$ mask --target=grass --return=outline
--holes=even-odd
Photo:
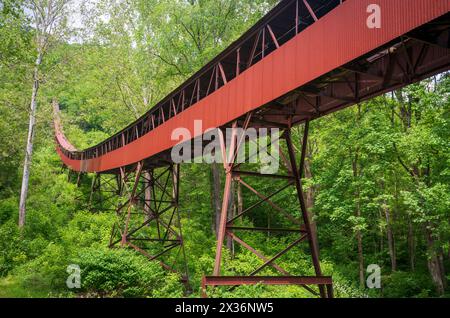
[[[49,291],[41,290],[28,290],[23,288],[17,281],[14,277],[9,276],[5,278],[0,278],[0,298],[44,298],[49,297],[50,293]]]

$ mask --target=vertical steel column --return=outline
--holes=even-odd
[[[157,174],[154,167],[144,168],[145,162],[139,162],[133,170],[129,171],[121,170],[121,182],[123,191],[119,194],[127,200],[119,202],[116,210],[117,220],[111,234],[110,247],[128,247],[133,249],[146,257],[151,261],[158,260],[162,267],[171,272],[179,273],[183,281],[189,289],[187,261],[181,228],[181,219],[179,213],[179,189],[180,179],[179,166],[170,164]]]
[[[173,189],[174,203],[176,211],[178,225],[179,231],[180,243],[180,247],[183,259],[184,269],[184,274],[183,279],[186,283],[189,290],[189,272],[186,253],[185,248],[183,235],[182,228],[180,212],[179,207],[179,200],[180,178],[180,165],[176,163],[173,167]]]
[[[122,248],[127,242],[128,231],[131,215],[132,208],[135,202],[136,194],[141,176],[143,166],[143,162],[139,162],[136,168],[136,172],[133,186],[131,192],[129,196],[129,200],[127,208],[127,214],[125,224],[125,228],[122,234],[122,239],[121,244]]]
[[[223,132],[220,133],[221,138],[220,139],[221,144],[222,154],[226,176],[220,219],[218,236],[217,241],[215,262],[213,274],[215,276],[220,276],[220,269],[223,245],[225,237],[226,231],[228,208],[231,190],[232,177],[232,169],[235,156],[236,144],[236,134],[237,122],[234,122],[232,128],[232,132],[229,152],[229,156],[227,156],[226,149],[226,141]]]
[[[309,244],[312,258],[313,265],[317,276],[322,276],[318,254],[318,251],[316,250],[317,242],[314,242],[315,238],[311,234],[311,229],[308,211],[307,211],[303,194],[302,183],[301,179],[303,173],[305,157],[306,153],[307,141],[309,130],[309,120],[305,120],[304,131],[302,143],[301,157],[300,162],[300,167],[297,169],[297,165],[294,148],[292,143],[291,130],[290,128],[285,131],[285,137],[286,141],[293,174],[302,216],[302,217],[308,237]],[[325,291],[322,285],[319,285],[321,298],[325,298]]]
[[[332,277],[322,276],[316,245],[312,236],[310,222],[303,195],[301,178],[304,166],[309,128],[309,121],[306,121],[302,144],[302,150],[299,167],[298,167],[291,135],[290,126],[284,130],[283,136],[277,139],[285,138],[289,154],[286,158],[280,149],[280,154],[287,168],[287,174],[263,174],[259,172],[242,170],[242,163],[235,163],[241,144],[245,144],[245,133],[241,136],[237,136],[237,122],[233,123],[231,133],[230,148],[228,154],[225,145],[225,139],[221,130],[219,134],[226,175],[220,221],[213,276],[204,276],[202,280],[202,295],[206,297],[206,286],[235,286],[259,283],[270,285],[297,285],[302,287],[317,296],[333,298]],[[221,276],[220,270],[223,246],[225,237],[228,237],[241,246],[256,255],[263,263],[247,275],[233,276]],[[266,256],[236,235],[235,231],[257,231],[269,233],[273,232],[282,233],[298,233],[299,236],[283,249],[271,257]],[[312,261],[316,275],[308,277],[294,276],[275,262],[304,240],[308,240]],[[279,213],[294,224],[294,228],[274,228],[269,225],[265,228],[261,227],[252,227],[235,225],[236,221],[255,208],[260,206],[264,203],[270,205],[273,212]],[[236,181],[260,199],[228,220],[228,209],[230,202],[232,181]],[[302,217],[300,221],[273,201],[272,197],[295,185]],[[287,182],[274,192],[268,195],[259,192],[241,178],[246,176],[273,179]],[[272,267],[283,276],[256,276],[268,267]],[[244,132],[248,127],[252,118],[250,113],[243,124]],[[318,292],[308,285],[316,285],[320,288]],[[265,149],[272,145],[271,142]]]
[[[88,208],[91,212],[94,210],[93,206],[94,202],[94,197],[97,193],[98,200],[101,208],[102,204],[101,184],[101,175],[98,173],[96,173],[92,180]]]

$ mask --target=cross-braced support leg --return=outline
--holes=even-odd
[[[225,138],[220,133],[224,163],[224,168],[226,175],[216,251],[216,255],[213,276],[202,277],[202,289],[206,297],[206,286],[232,286],[261,283],[271,285],[299,285],[314,294],[323,297],[333,297],[331,277],[322,276],[318,255],[317,244],[311,234],[311,228],[307,210],[305,205],[301,180],[304,164],[309,126],[309,122],[305,123],[300,164],[298,164],[292,139],[290,127],[284,130],[282,136],[275,140],[276,144],[266,146],[279,147],[278,141],[284,138],[288,153],[286,157],[279,148],[280,155],[286,165],[286,174],[264,174],[253,171],[243,171],[241,163],[235,163],[239,149],[246,143],[237,132],[237,122],[232,124],[228,153],[225,148]],[[240,246],[255,254],[263,263],[246,276],[235,276],[231,277],[221,276],[221,267],[223,243],[227,236]],[[271,257],[267,257],[242,239],[241,235],[236,232],[255,231],[269,233],[285,233],[294,239],[288,246]],[[313,265],[316,276],[309,277],[299,276],[293,276],[281,266],[276,263],[284,255],[305,240],[308,241]],[[266,227],[254,227],[236,226],[237,221],[256,208],[264,204],[269,205],[271,210],[295,225],[291,228],[274,228],[270,224]],[[237,215],[229,218],[228,213],[232,186],[232,182],[238,182],[242,187],[258,197],[258,201],[245,208]],[[293,214],[286,211],[274,201],[274,197],[295,185],[301,218],[297,219]],[[243,179],[248,177],[269,178],[284,183],[279,189],[268,195],[262,194]],[[255,276],[269,268],[276,271],[283,276]],[[249,114],[243,124],[244,132],[248,127],[252,114]],[[319,293],[309,286],[316,284],[319,288]]]
[[[301,179],[303,174],[306,151],[309,129],[309,121],[306,121],[304,127],[304,132],[302,140],[302,148],[299,168],[297,168],[297,164],[294,147],[292,142],[291,129],[285,130],[285,137],[289,155],[289,159],[291,164],[291,171],[293,175],[297,192],[301,213],[309,244],[313,265],[317,276],[322,276],[317,248],[318,244],[314,240],[317,238],[311,234],[311,226],[309,217],[305,202]],[[320,293],[322,298],[326,298],[324,287],[323,285],[319,285]]]
[[[91,185],[89,200],[87,207],[88,211],[94,212],[115,211],[116,199],[120,195],[121,191],[121,184],[120,177],[116,175],[112,174],[102,174],[96,173],[93,177]]]
[[[121,170],[122,189],[122,198],[116,210],[117,219],[111,234],[110,247],[129,247],[144,255],[150,260],[158,260],[165,269],[181,274],[183,282],[188,282],[188,272],[179,212],[179,190],[180,170],[179,165],[170,165],[160,171],[151,168],[144,170],[144,163],[138,163],[133,171],[127,171]]]

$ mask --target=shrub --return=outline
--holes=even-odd
[[[393,272],[391,275],[382,277],[382,292],[384,297],[389,298],[393,298],[404,297],[408,298],[415,297],[430,297],[434,296],[434,288],[431,281],[427,275],[422,273],[418,273],[404,272],[399,271],[397,272]]]
[[[65,283],[67,278],[66,270],[68,263],[68,257],[66,251],[62,246],[51,243],[48,245],[40,256],[14,269],[12,273],[18,282],[19,285],[30,292],[37,291],[48,291],[49,295],[52,292],[62,292],[67,291]]]
[[[82,291],[90,295],[95,295],[103,297],[178,297],[182,295],[182,286],[176,275],[166,273],[157,262],[150,262],[144,257],[128,250],[95,249],[89,248],[81,251],[73,263],[79,265],[81,269],[81,279]]]

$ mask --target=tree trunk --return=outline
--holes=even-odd
[[[437,252],[440,268],[441,278],[442,278],[444,290],[447,288],[447,279],[445,274],[444,259],[443,249],[441,248],[439,248],[438,254]]]
[[[213,162],[211,165],[212,181],[212,189],[211,193],[212,195],[213,215],[213,231],[216,235],[217,239],[219,229],[220,221],[221,207],[222,205],[220,191],[221,191],[220,186],[220,172],[217,163]]]
[[[389,249],[389,253],[391,261],[391,270],[396,272],[397,268],[395,245],[394,235],[391,224],[390,212],[389,208],[385,205],[384,212],[385,212],[387,235],[388,245]]]
[[[235,182],[232,182],[230,188],[230,194],[228,202],[228,208],[227,215],[229,220],[232,216],[233,218],[233,213],[235,206],[235,197],[234,192],[235,186]],[[233,250],[233,240],[227,234],[227,245],[226,243],[227,248],[231,251]]]
[[[380,227],[380,236],[379,247],[379,251],[381,254],[384,249],[384,234],[383,227]],[[382,213],[380,208],[379,213],[379,219],[383,219]]]
[[[442,250],[437,250],[435,246],[434,241],[431,222],[425,222],[425,236],[427,244],[427,263],[430,274],[435,285],[438,294],[441,295],[444,293],[446,286],[446,281],[445,272],[442,260]],[[411,96],[408,96],[408,102],[405,101],[401,90],[399,90],[396,95],[400,105],[400,116],[402,120],[405,132],[407,132],[411,127],[412,120],[411,120],[413,111],[412,108]],[[429,168],[424,170],[417,165],[412,165],[411,168],[406,166],[399,158],[399,161],[412,177],[418,188],[420,178],[424,178],[428,179],[430,172]],[[415,248],[414,247],[412,232],[412,224],[410,219],[409,223],[408,243],[410,250]],[[414,264],[414,258],[413,257],[414,253],[410,251],[410,257],[411,267],[413,270]],[[428,182],[425,182],[429,188],[430,185]],[[418,160],[420,163],[421,159],[419,156]]]
[[[360,286],[363,287],[365,286],[365,282],[364,263],[363,251],[362,240],[362,235],[360,230],[357,230],[356,234],[357,238],[358,252],[359,270],[359,274]],[[360,210],[358,206],[357,211],[357,215],[359,218],[360,214]]]
[[[434,245],[434,241],[431,230],[428,223],[425,230],[426,231],[427,247],[427,252],[428,256],[427,263],[430,274],[434,283],[436,287],[436,290],[439,295],[443,295],[445,291],[445,275],[442,270],[438,254],[435,249]]]
[[[241,183],[239,182],[237,182],[237,214],[238,214],[242,213],[243,209],[243,203],[242,190]],[[449,254],[450,256],[450,253]]]
[[[152,208],[151,210],[152,204],[152,189],[151,184],[152,180],[151,179],[152,177],[149,171],[145,171],[143,174],[144,178],[144,185],[145,189],[144,194],[144,205],[145,221],[148,221],[153,215]],[[147,225],[150,226],[150,224]]]
[[[450,240],[448,243],[449,248],[448,246],[447,255],[447,259],[450,260]]]
[[[365,282],[364,259],[363,252],[362,237],[362,232],[358,229],[356,230],[357,246],[358,253],[359,271],[359,277],[360,285],[362,288],[365,286]],[[359,185],[355,193],[356,204],[355,213],[356,217],[359,218],[361,217],[360,196]],[[353,176],[356,181],[358,174],[358,154],[356,154],[354,159],[352,163],[353,172]]]
[[[313,247],[317,254],[319,258],[320,256],[319,251],[317,229],[317,225],[315,221],[313,209],[314,205],[315,188],[312,186],[305,191],[305,199],[306,209],[308,212],[308,218],[309,218],[312,240],[314,246]],[[311,151],[308,151],[304,165],[304,176],[307,180],[312,178],[311,165],[311,158],[312,156]]]
[[[30,104],[29,125],[25,158],[24,163],[21,191],[20,197],[19,210],[19,228],[23,228],[25,224],[26,214],[26,203],[28,192],[29,181],[30,171],[32,161],[33,145],[34,140],[36,119],[37,99],[40,81],[39,80],[39,68],[42,61],[42,54],[38,52],[38,54],[35,64],[33,76],[33,84],[31,100]]]
[[[409,256],[410,268],[413,273],[415,270],[415,246],[414,231],[412,222],[410,218],[408,220],[408,246]]]

